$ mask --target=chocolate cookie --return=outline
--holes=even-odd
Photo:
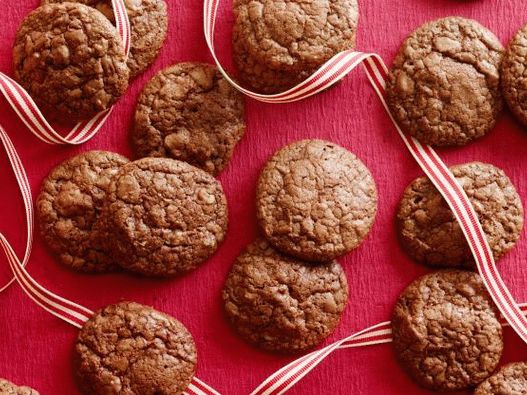
[[[106,249],[110,251],[119,265],[126,269],[148,276],[170,276],[180,274],[195,268],[214,253],[224,238],[228,222],[226,198],[220,183],[207,173],[186,163],[170,159],[160,158],[145,158],[123,166],[112,182],[109,195],[103,210],[101,228],[108,233]]]
[[[523,395],[527,394],[527,363],[523,362],[518,362],[516,363],[511,363],[502,367],[499,371],[479,385],[475,390],[474,395]]]
[[[36,203],[42,237],[50,248],[59,258],[61,263],[73,269],[84,272],[105,272],[114,269],[113,260],[102,249],[98,241],[98,234],[93,230],[100,215],[102,206],[107,197],[111,179],[128,160],[119,154],[102,151],[92,151],[78,155],[63,162],[53,169],[44,181]]]
[[[11,382],[4,379],[0,379],[0,394],[3,395],[39,395],[39,393],[35,390],[25,386],[17,386]]]
[[[41,6],[26,17],[18,31],[13,52],[15,74],[15,78],[30,94],[44,114],[51,119],[67,123],[88,119],[113,105],[125,91],[128,85],[129,72],[122,42],[113,26],[100,12],[81,4],[65,3]]]
[[[98,311],[83,327],[79,333],[75,348],[76,374],[81,391],[86,395],[120,394],[165,394],[178,395],[183,393],[190,383],[196,370],[197,352],[192,336],[180,321],[150,307],[131,302],[121,302]]]
[[[524,99],[527,97],[527,81],[525,71],[527,64],[527,60],[525,54],[525,49],[527,46],[527,25],[518,31],[509,44],[504,56],[502,66],[502,81],[503,93],[509,107],[516,117],[525,125],[527,125],[527,104]]]
[[[434,266],[458,266],[473,267],[474,263],[472,254],[460,227],[448,205],[427,177],[421,177],[412,182],[405,191],[399,206],[397,217],[397,227],[399,236],[405,250],[416,260]],[[476,211],[496,260],[512,249],[519,238],[523,227],[523,207],[519,196],[511,182],[502,170],[488,164],[475,162],[456,166],[450,169],[467,194]]]
[[[275,250],[262,238],[251,244],[237,259],[231,270],[223,290],[223,297],[226,314],[234,329],[247,341],[267,350],[292,353],[301,351],[314,347],[330,335],[337,325],[347,302],[348,288],[346,277],[342,267],[336,262],[315,265],[285,256]]]
[[[267,239],[277,248],[283,252],[299,258],[311,261],[329,261],[354,249],[363,241],[373,224],[377,209],[377,193],[375,183],[370,172],[356,156],[340,146],[321,140],[303,140],[284,147],[269,160],[261,173],[257,189],[257,215],[260,226]]]
[[[399,297],[392,316],[393,341],[396,354],[400,362],[413,379],[424,387],[437,391],[459,391],[475,386],[491,375],[499,362],[503,348],[502,328],[495,312],[493,304],[479,276],[471,272],[450,270],[432,273],[417,279],[405,289]]]
[[[502,108],[499,71],[503,49],[498,39],[487,29],[475,21],[458,17],[449,17],[424,24],[409,36],[402,45],[392,65],[387,84],[387,101],[393,115],[403,129],[424,143],[439,146],[463,145],[488,133],[493,127]]]
[[[165,40],[168,27],[168,16],[166,4],[164,0],[125,0],[125,4],[130,22],[131,30],[131,43],[130,54],[127,63],[130,70],[130,78],[134,78],[148,68],[155,60]],[[42,0],[42,4],[71,2],[84,4],[95,8],[101,12],[114,24],[115,18],[110,0]]]
[[[215,66],[201,63],[181,63],[160,71],[145,87],[139,99],[135,116],[135,128],[131,138],[137,156],[170,157],[188,162],[214,175],[218,174],[227,164],[237,143],[245,132],[243,95],[233,88],[222,76]]]
[[[265,93],[272,93],[285,90],[295,85],[311,74],[322,64],[340,51],[354,48],[359,15],[357,0],[316,0],[307,2],[296,0],[277,2],[273,0],[235,0],[234,5],[235,24],[233,30],[233,44],[234,58],[237,64],[242,81],[249,84],[252,88]]]

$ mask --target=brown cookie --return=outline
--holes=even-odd
[[[39,392],[31,388],[24,386],[18,386],[9,381],[4,379],[0,379],[0,394],[3,395],[39,395]]]
[[[503,349],[502,328],[494,310],[494,306],[479,276],[472,272],[449,270],[428,274],[416,280],[405,289],[399,297],[393,312],[392,321],[393,341],[396,354],[400,362],[413,379],[422,386],[437,391],[455,391],[467,389],[478,384],[491,375],[499,362]]]
[[[348,288],[346,277],[342,267],[335,261],[325,264],[312,264],[288,257],[275,250],[263,239],[257,239],[237,259],[231,270],[223,290],[224,307],[228,318],[235,330],[246,340],[262,348],[273,351],[292,353],[299,352],[316,346],[332,333],[339,321],[347,302]]]
[[[474,263],[472,254],[460,227],[448,205],[427,177],[422,177],[413,181],[404,192],[397,214],[397,227],[399,236],[405,250],[416,260],[434,266],[456,266],[473,267]],[[450,169],[467,194],[477,213],[496,260],[500,258],[514,247],[523,229],[523,206],[517,191],[503,171],[491,165],[477,162],[450,167]]]
[[[26,17],[18,31],[13,52],[15,74],[15,78],[30,94],[44,114],[51,119],[66,123],[88,119],[113,105],[125,91],[128,85],[129,72],[122,42],[113,26],[100,12],[81,4],[65,3],[41,6]]]
[[[158,55],[167,35],[168,23],[168,16],[166,4],[164,0],[124,0],[130,21],[131,31],[131,43],[130,54],[127,63],[130,70],[130,78],[134,78],[148,68],[154,61]],[[84,4],[95,8],[101,12],[114,24],[115,18],[110,0],[42,0],[42,4],[71,2]]]
[[[235,24],[233,30],[233,52],[240,74],[241,80],[252,88],[265,93],[273,93],[291,88],[311,74],[322,64],[340,51],[354,48],[359,15],[357,0],[315,0],[307,2],[296,0],[277,2],[273,0],[235,0],[234,5]]]
[[[226,167],[234,148],[245,132],[243,95],[233,88],[222,76],[215,66],[201,63],[181,63],[160,71],[145,87],[139,99],[135,116],[135,126],[132,136],[132,142],[137,156],[169,157],[188,162],[212,174],[216,175]]]
[[[98,236],[93,229],[100,215],[103,203],[106,199],[112,177],[116,174],[121,166],[128,162],[126,158],[116,153],[101,151],[90,151],[76,156],[63,162],[52,170],[43,183],[36,204],[42,237],[50,248],[58,257],[61,263],[73,269],[84,272],[106,272],[115,268],[112,258],[103,251],[98,241]]]
[[[131,302],[121,302],[98,311],[83,327],[78,336],[75,348],[76,374],[81,392],[88,395],[119,394],[162,394],[179,395],[188,387],[195,373],[197,360],[197,353],[193,338],[184,325],[174,318],[147,306]]]
[[[502,108],[502,100],[499,86],[500,80],[499,72],[503,49],[498,39],[487,29],[475,21],[458,17],[448,17],[427,23],[420,27],[404,41],[392,65],[387,82],[387,101],[393,115],[403,129],[425,143],[438,146],[464,145],[488,133],[493,127]]]
[[[375,183],[370,172],[354,154],[335,144],[320,140],[302,140],[286,146],[276,153],[267,163],[261,173],[257,189],[257,215],[260,226],[267,239],[278,249],[297,258],[313,261],[328,261],[345,254],[360,245],[368,233],[374,221],[377,209],[377,193]]]
[[[523,362],[518,362],[516,363],[511,363],[502,367],[499,371],[479,385],[475,390],[474,395],[523,395],[527,394],[527,363]]]
[[[503,93],[509,107],[516,117],[525,125],[527,125],[527,103],[524,101],[527,96],[527,80],[525,77],[525,70],[527,66],[527,60],[525,54],[525,50],[527,46],[527,25],[518,31],[509,44],[504,56],[501,71]]]
[[[226,198],[220,183],[209,174],[184,162],[162,158],[145,158],[123,166],[113,180],[108,198],[104,207],[100,227],[108,234],[106,248],[114,256],[116,263],[126,269],[148,276],[170,276],[184,273],[195,268],[213,254],[223,240],[227,229],[228,219]]]

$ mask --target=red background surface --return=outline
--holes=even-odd
[[[357,154],[372,169],[379,191],[379,211],[373,231],[361,247],[342,259],[350,285],[350,299],[340,326],[327,341],[334,341],[366,326],[388,319],[397,294],[412,280],[428,270],[408,259],[399,246],[394,231],[394,215],[397,202],[405,186],[421,173],[400,140],[361,70],[357,69],[335,88],[300,103],[285,105],[269,105],[246,100],[248,133],[237,148],[229,167],[220,177],[229,201],[230,223],[227,239],[213,259],[183,278],[160,281],[144,279],[123,274],[87,276],[68,271],[55,262],[38,235],[28,269],[38,281],[53,291],[95,310],[124,298],[151,305],[180,319],[193,332],[199,351],[198,376],[224,394],[233,395],[247,394],[268,375],[292,359],[258,351],[237,338],[223,317],[220,294],[224,280],[235,257],[256,235],[254,198],[257,176],[267,157],[286,143],[302,138],[317,137],[337,142]],[[167,42],[154,66],[133,83],[100,133],[81,148],[49,146],[37,140],[17,118],[4,99],[0,98],[0,122],[7,130],[25,163],[35,197],[44,176],[59,162],[81,151],[92,149],[107,149],[130,155],[128,135],[138,94],[146,81],[159,69],[180,61],[211,61],[203,39],[201,0],[169,0],[170,24]],[[77,330],[42,310],[26,297],[17,285],[0,294],[0,376],[35,387],[43,394],[76,394],[71,365],[72,350]],[[452,0],[359,0],[361,16],[358,37],[358,49],[379,52],[389,63],[403,38],[422,22],[442,16],[459,15],[476,19],[493,30],[505,44],[518,28],[527,21],[527,3],[521,0],[456,1]],[[390,344],[340,351],[329,358],[290,392],[296,394],[427,394],[411,382],[396,363]],[[448,165],[480,159],[503,168],[513,181],[525,202],[527,198],[526,160],[527,132],[505,111],[495,129],[489,136],[463,148],[440,151]],[[2,151],[0,155],[0,227],[21,255],[24,247],[23,211],[15,181]],[[27,13],[38,5],[38,0],[1,0],[0,5],[0,70],[12,75],[11,50],[17,27]],[[527,301],[526,238],[523,234],[518,247],[499,263],[503,277],[519,301]],[[218,30],[217,47],[226,63],[230,65],[230,0],[224,0]],[[527,348],[508,328],[505,332],[506,351],[502,362],[527,359]],[[4,257],[0,257],[0,280],[7,280],[8,273]]]

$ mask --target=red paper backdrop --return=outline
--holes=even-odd
[[[256,235],[254,192],[258,174],[267,157],[287,143],[299,139],[317,137],[337,142],[358,155],[373,172],[379,191],[379,211],[373,231],[361,247],[342,259],[350,286],[350,299],[340,326],[328,341],[334,341],[366,326],[388,319],[397,294],[412,280],[428,270],[408,259],[399,246],[394,231],[394,214],[397,202],[405,186],[421,173],[400,140],[362,71],[358,68],[337,87],[304,102],[285,105],[269,105],[246,100],[248,133],[236,150],[229,167],[220,177],[229,201],[230,221],[228,236],[214,258],[192,273],[179,279],[159,281],[119,274],[99,276],[80,275],[62,268],[53,260],[38,235],[28,269],[42,285],[93,310],[126,298],[151,305],[180,319],[193,332],[199,351],[198,376],[226,395],[246,395],[266,377],[292,359],[258,351],[237,338],[223,317],[220,295],[224,280],[235,257]],[[4,100],[0,97],[0,122],[7,130],[24,161],[35,196],[43,177],[59,162],[81,151],[92,149],[107,149],[130,155],[128,135],[137,97],[143,85],[157,70],[180,61],[212,61],[202,35],[202,5],[200,0],[168,0],[170,15],[170,26],[167,42],[153,67],[133,82],[107,123],[94,139],[80,148],[48,146],[31,135]],[[35,387],[43,394],[76,394],[71,365],[72,349],[78,330],[44,312],[24,295],[17,285],[0,294],[0,376]],[[359,0],[361,16],[358,37],[358,49],[380,53],[389,63],[403,38],[422,22],[442,16],[459,15],[476,19],[493,30],[505,44],[520,26],[527,21],[527,4],[522,0],[457,1],[453,0]],[[427,394],[411,382],[396,363],[390,344],[364,348],[339,351],[324,362],[290,392],[296,394]],[[448,164],[478,160],[490,162],[504,169],[527,202],[526,160],[527,132],[505,111],[491,135],[467,147],[440,152]],[[25,241],[22,206],[13,176],[3,153],[0,157],[0,227],[21,255]],[[0,70],[12,74],[11,49],[17,27],[27,13],[38,5],[38,0],[1,0],[0,5]],[[504,278],[519,301],[527,301],[526,239],[524,234],[518,247],[499,263]],[[223,0],[216,45],[226,63],[230,65],[230,0]],[[502,362],[527,359],[527,348],[508,328],[505,332],[506,351]],[[0,279],[7,279],[5,259],[0,257]]]

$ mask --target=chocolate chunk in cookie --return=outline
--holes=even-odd
[[[0,379],[0,394],[3,395],[38,395],[40,393],[35,390],[25,386],[18,386],[9,381],[4,379]]]
[[[501,43],[490,31],[475,21],[458,17],[448,17],[425,24],[412,33],[403,43],[393,63],[387,82],[387,102],[394,117],[403,129],[424,143],[439,146],[464,145],[487,134],[493,127],[502,108],[499,71],[503,52]]]
[[[267,350],[291,353],[299,352],[316,346],[332,333],[339,321],[347,302],[348,288],[346,277],[342,267],[336,262],[316,265],[285,256],[274,249],[262,238],[251,244],[237,259],[231,270],[223,290],[223,297],[226,314],[234,329],[247,341]]]
[[[112,182],[109,195],[103,210],[101,227],[108,235],[106,249],[111,252],[118,264],[124,268],[148,276],[171,276],[184,273],[195,268],[214,253],[224,238],[228,222],[226,198],[220,183],[209,174],[184,162],[162,158],[145,158],[123,166]]]
[[[403,247],[415,260],[434,266],[456,266],[473,267],[474,263],[472,254],[460,227],[448,205],[427,177],[421,177],[412,182],[404,192],[397,214],[397,230]],[[521,235],[524,221],[523,206],[517,191],[503,171],[491,165],[477,162],[451,167],[452,172],[467,194],[478,216],[496,260],[512,249]]]
[[[197,353],[193,338],[184,325],[174,318],[150,307],[131,302],[121,302],[98,311],[83,327],[79,333],[75,348],[76,374],[81,392],[88,395],[123,394],[165,394],[178,395],[183,393],[190,383],[196,370]]]
[[[499,371],[479,385],[475,390],[474,395],[523,395],[527,394],[527,363],[523,362],[518,362],[516,363],[511,363],[502,367]]]
[[[237,64],[242,81],[249,84],[252,88],[265,93],[272,93],[290,88],[311,74],[321,65],[339,52],[354,48],[359,15],[357,0],[316,0],[307,2],[296,0],[281,2],[270,0],[235,0],[234,5],[235,23],[233,31],[233,44],[234,58]]]
[[[245,133],[244,108],[243,95],[233,88],[222,76],[215,66],[201,63],[180,63],[159,72],[145,87],[139,99],[135,116],[135,126],[132,136],[132,142],[137,156],[169,157],[188,162],[214,175],[218,174],[227,165],[235,146]]]
[[[449,270],[426,275],[416,280],[405,289],[399,297],[392,316],[392,327],[395,352],[401,364],[415,381],[424,387],[437,391],[457,391],[467,389],[480,383],[491,375],[499,362],[503,349],[502,329],[491,300],[480,277],[472,272]]]
[[[92,151],[78,155],[63,162],[53,169],[43,183],[36,204],[42,237],[50,248],[59,258],[61,263],[75,270],[92,273],[109,271],[115,268],[112,258],[105,253],[98,240],[98,235],[94,229],[100,215],[103,204],[106,199],[112,177],[118,172],[119,168],[128,162],[126,158],[118,154],[104,151]]]
[[[129,72],[122,42],[113,26],[99,11],[81,4],[66,3],[41,6],[26,17],[18,31],[13,52],[15,78],[29,93],[39,107],[47,117],[56,121],[67,123],[88,119],[100,112],[111,107],[125,91],[128,85]]]
[[[125,0],[125,4],[130,22],[131,30],[131,43],[130,54],[127,63],[130,70],[130,78],[134,78],[148,68],[155,60],[166,38],[168,25],[168,19],[167,6],[164,0]],[[101,12],[114,24],[115,19],[112,7],[111,0],[42,0],[42,4],[71,2],[84,4],[95,8]]]
[[[371,229],[377,210],[377,193],[375,183],[370,172],[356,156],[340,146],[321,140],[303,140],[284,147],[269,160],[261,173],[257,189],[257,215],[260,226],[267,239],[278,249],[297,258],[313,261],[329,261],[346,253],[359,246]]]
[[[527,80],[526,76],[527,60],[526,54],[527,42],[527,25],[518,31],[509,44],[503,59],[501,76],[502,80],[503,93],[509,107],[516,117],[525,125],[527,125],[527,104],[526,100],[527,94]]]

